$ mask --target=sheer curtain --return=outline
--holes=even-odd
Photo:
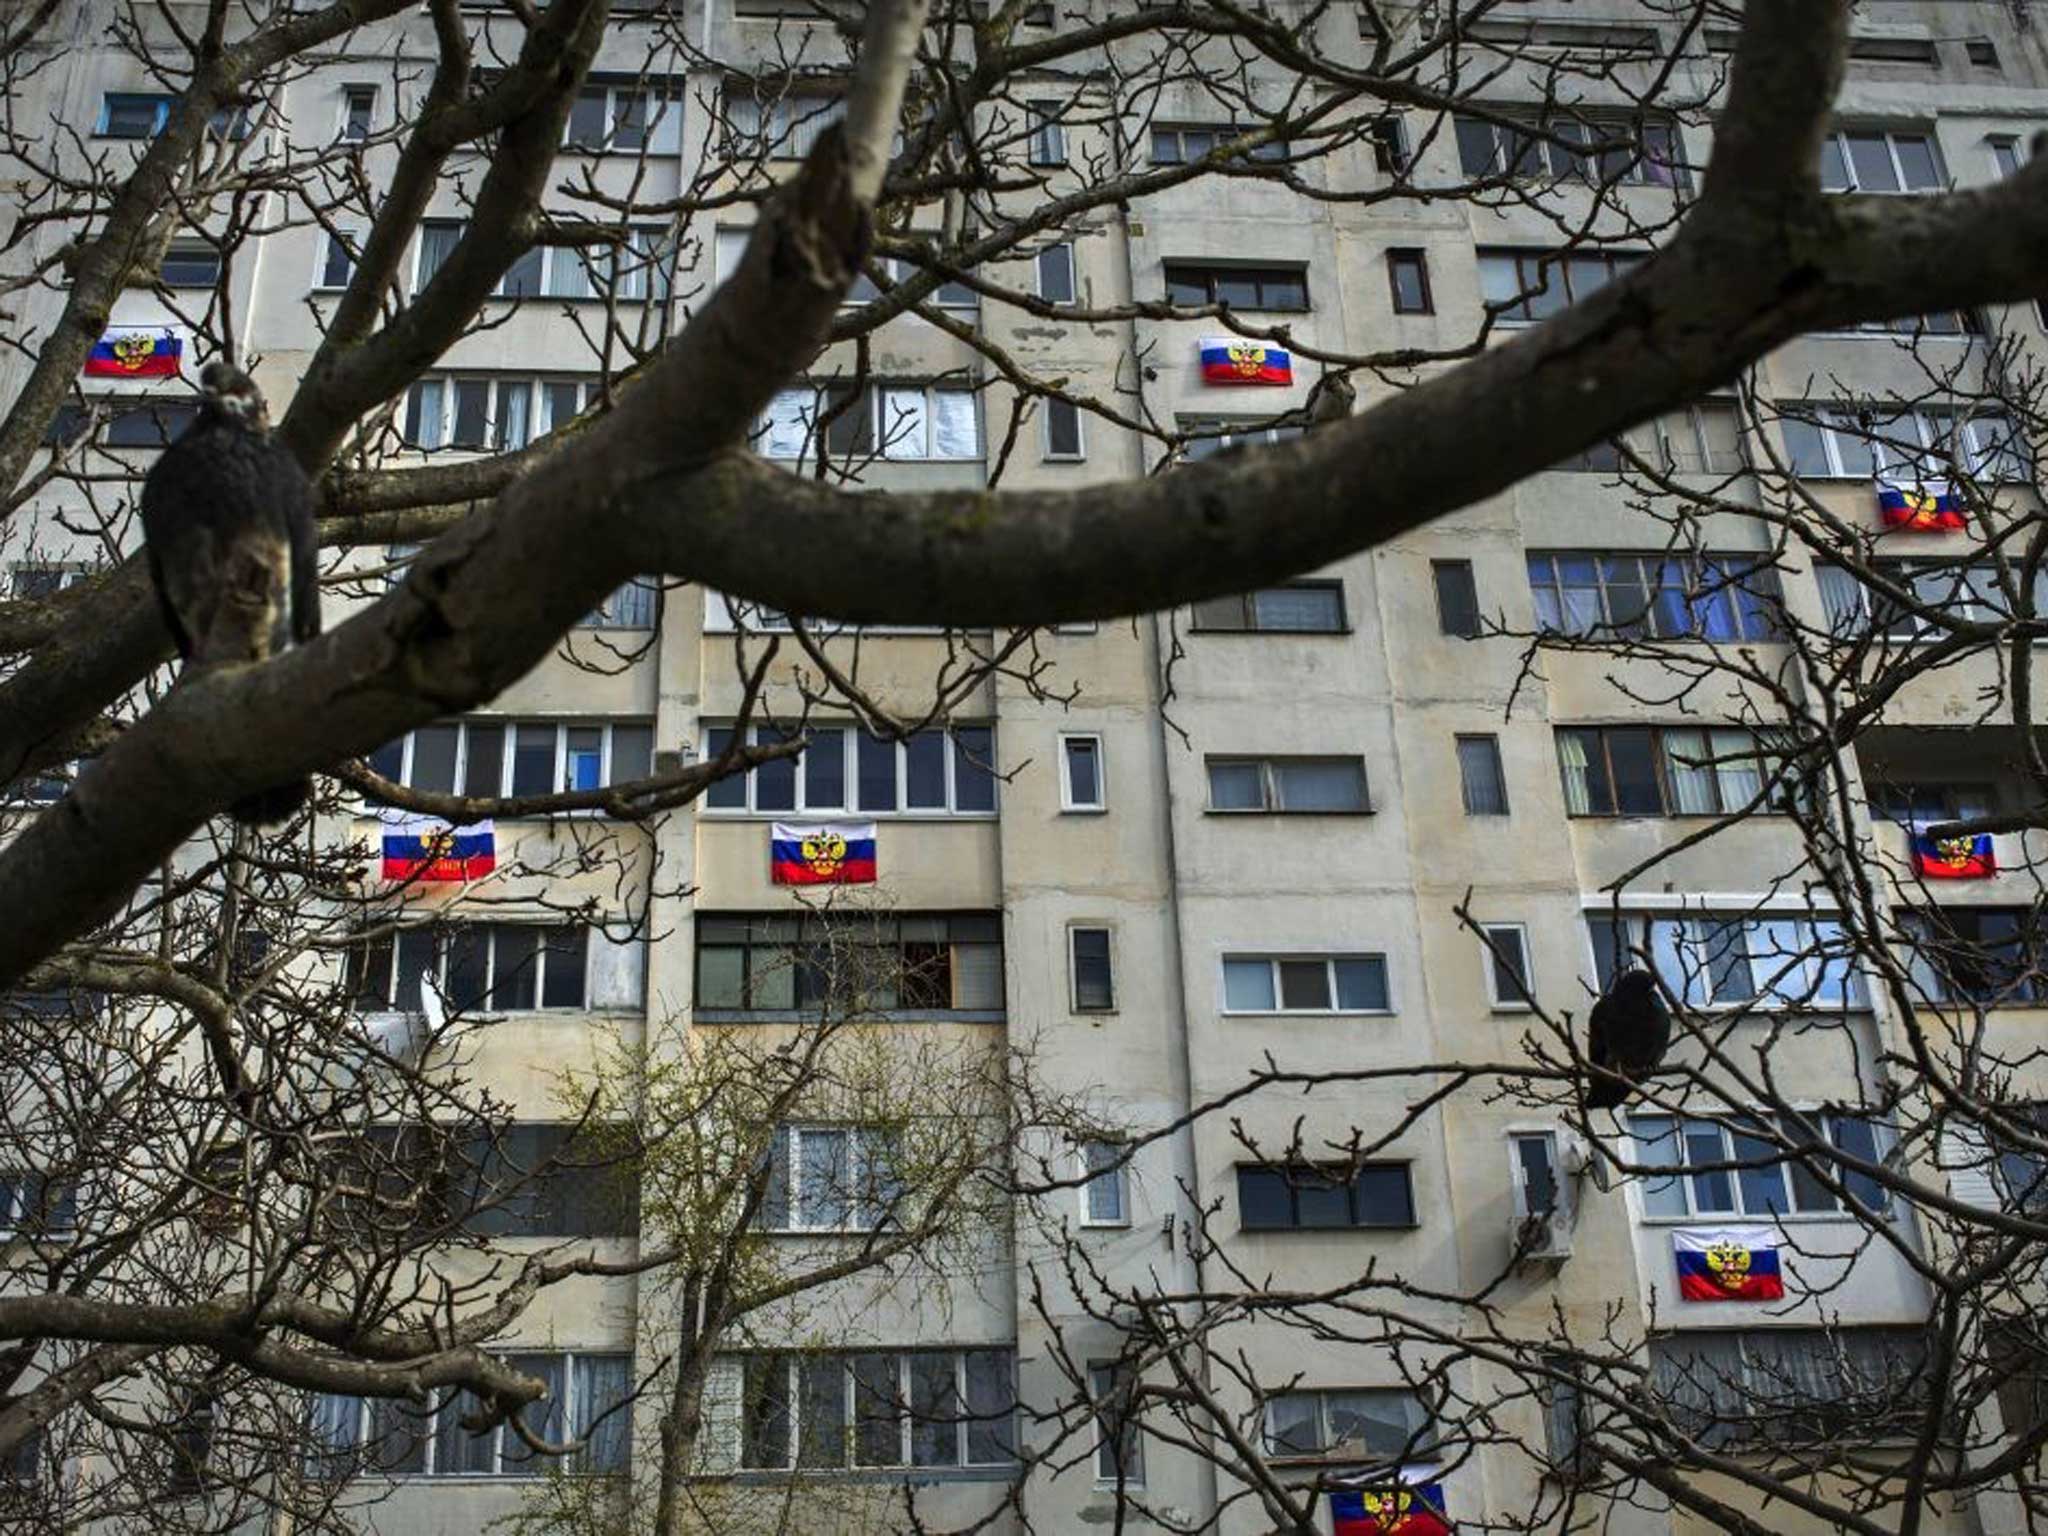
[[[1755,755],[1759,744],[1749,732],[1737,729],[1717,729],[1710,733],[1709,738],[1724,809],[1733,810],[1746,806],[1759,794],[1762,786],[1761,762]]]
[[[1572,815],[1588,815],[1592,809],[1588,773],[1588,761],[1584,737],[1568,731],[1558,735],[1558,749],[1568,813]]]
[[[1709,765],[1705,731],[1695,729],[1667,729],[1662,732],[1664,763],[1678,815],[1706,815],[1716,811],[1713,768]]]
[[[576,1437],[587,1442],[575,1460],[579,1471],[618,1471],[627,1467],[631,1432],[631,1409],[623,1406],[632,1389],[629,1357],[621,1354],[576,1355],[571,1364],[572,1430]]]

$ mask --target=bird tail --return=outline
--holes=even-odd
[[[1631,1093],[1631,1085],[1621,1078],[1605,1072],[1597,1072],[1592,1075],[1584,1100],[1587,1110],[1619,1108],[1625,1102]]]
[[[258,791],[232,804],[229,808],[229,816],[238,823],[251,826],[275,825],[288,819],[304,806],[311,796],[312,781],[308,778]]]

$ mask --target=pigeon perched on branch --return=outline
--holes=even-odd
[[[1594,1003],[1589,1016],[1587,1058],[1594,1070],[1584,1099],[1587,1109],[1618,1108],[1631,1096],[1636,1080],[1659,1066],[1671,1042],[1672,1018],[1658,994],[1655,978],[1645,969],[1632,968],[1616,978],[1605,994]]]
[[[160,456],[142,485],[141,512],[147,561],[167,626],[188,669],[264,661],[320,632],[316,522],[312,487],[293,456],[270,437],[266,402],[248,374],[218,360],[201,370],[201,404],[194,422]],[[262,790],[229,807],[235,821],[254,825],[283,821],[307,801],[310,779]]]

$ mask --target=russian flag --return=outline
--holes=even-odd
[[[1673,1236],[1680,1295],[1684,1300],[1712,1302],[1758,1302],[1782,1299],[1785,1293],[1779,1255],[1772,1232],[1766,1228],[1688,1228],[1675,1230]]]
[[[875,822],[802,823],[773,823],[771,837],[771,877],[774,884],[794,885],[875,883],[877,876]]]
[[[83,367],[84,375],[94,377],[137,378],[174,377],[180,373],[182,340],[169,332],[154,333],[130,331],[120,333],[108,332],[93,346]]]
[[[1413,1485],[1386,1488],[1332,1491],[1330,1499],[1334,1536],[1452,1536],[1441,1482],[1432,1481]]]
[[[1945,531],[1963,529],[1966,523],[1961,497],[1947,481],[1928,481],[1911,490],[1879,480],[1876,489],[1884,526],[1917,531]]]
[[[457,828],[437,818],[400,813],[384,821],[382,836],[382,876],[388,881],[459,882],[473,880],[492,872],[495,867],[494,823],[488,819]]]
[[[1951,838],[1937,838],[1915,831],[1912,836],[1912,863],[1916,874],[1929,879],[1966,880],[1990,878],[1998,872],[1992,834],[1983,833]]]
[[[1199,344],[1202,377],[1206,383],[1222,385],[1291,385],[1293,381],[1291,355],[1286,349],[1273,343],[1232,338],[1205,338]]]

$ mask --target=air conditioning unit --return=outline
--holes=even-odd
[[[1569,1134],[1556,1131],[1528,1131],[1509,1134],[1513,1204],[1510,1232],[1511,1252],[1516,1263],[1560,1264],[1571,1256],[1578,1168],[1585,1166],[1585,1148],[1574,1146]]]
[[[1529,1215],[1517,1213],[1511,1225],[1511,1250],[1518,1264],[1559,1264],[1571,1257],[1573,1249],[1572,1227],[1568,1210],[1558,1208],[1548,1212]]]

